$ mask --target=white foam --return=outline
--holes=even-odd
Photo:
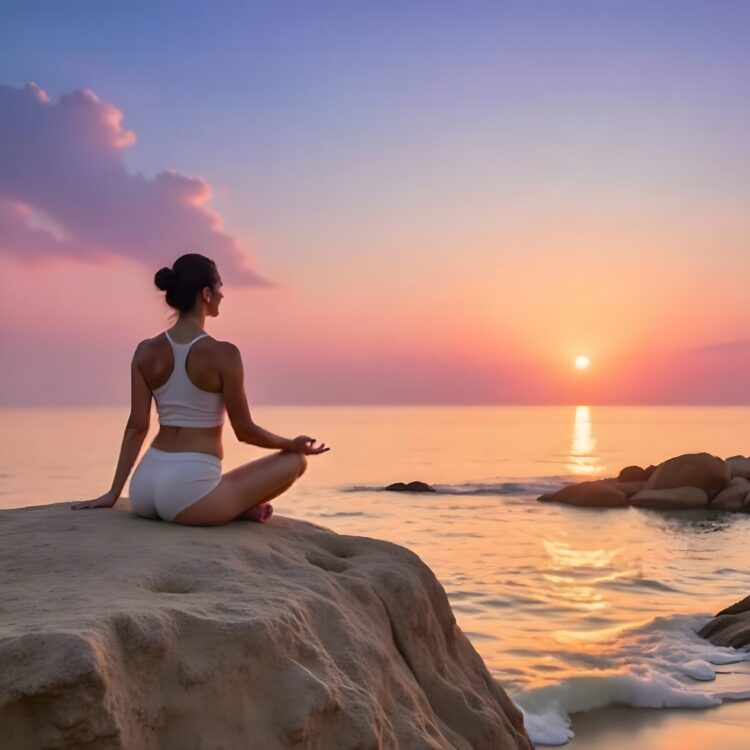
[[[750,698],[750,683],[746,691],[719,692],[702,689],[705,683],[716,679],[714,666],[746,661],[750,661],[750,652],[718,647],[699,637],[696,631],[710,618],[704,617],[673,616],[656,618],[642,626],[621,631],[614,637],[610,634],[595,643],[594,654],[589,641],[587,650],[582,652],[570,650],[563,655],[573,663],[583,662],[595,667],[583,673],[579,670],[557,683],[531,689],[512,696],[524,715],[527,731],[534,743],[556,745],[566,744],[573,736],[570,715],[616,704],[653,708],[680,707],[702,708],[719,705],[723,700],[744,700]]]

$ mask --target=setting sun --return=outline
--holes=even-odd
[[[575,367],[580,370],[584,370],[588,368],[590,364],[590,360],[587,356],[582,355],[575,357]]]

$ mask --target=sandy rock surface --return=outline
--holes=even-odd
[[[742,648],[750,645],[750,595],[746,598],[718,613],[715,618],[705,625],[701,630],[699,634],[716,645]]]
[[[136,517],[122,499],[115,508],[71,511],[69,502],[0,512],[0,723],[3,749],[64,748],[155,750],[315,748],[321,750],[382,748],[532,750],[519,713],[456,624],[443,588],[418,557],[403,547],[363,537],[343,536],[311,524],[279,517],[264,525],[239,520],[222,527],[187,527]]]

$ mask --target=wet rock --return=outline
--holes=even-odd
[[[537,499],[542,502],[557,502],[582,507],[625,507],[629,504],[626,495],[612,480],[597,480],[584,482],[562,488],[556,492],[543,495]]]
[[[735,477],[718,493],[711,502],[710,507],[713,509],[737,512],[750,511],[750,481],[742,477]]]
[[[690,487],[703,489],[709,494],[713,494],[721,490],[728,482],[730,478],[730,466],[723,459],[704,452],[705,453],[686,454],[670,458],[659,465],[648,480],[647,489],[652,490],[660,490]]]
[[[630,497],[630,504],[636,507],[669,510],[685,510],[704,509],[708,507],[708,495],[706,491],[700,488],[687,486],[667,489],[646,489]]]
[[[392,483],[384,489],[388,491],[413,492],[435,492],[435,489],[425,482],[419,481],[412,481],[407,484],[402,482]]]
[[[717,646],[744,648],[750,645],[750,595],[744,599],[721,611],[698,632],[700,636],[709,640]]]

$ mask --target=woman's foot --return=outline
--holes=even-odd
[[[261,503],[253,506],[243,513],[239,517],[262,523],[266,522],[273,515],[273,506],[269,503]]]

